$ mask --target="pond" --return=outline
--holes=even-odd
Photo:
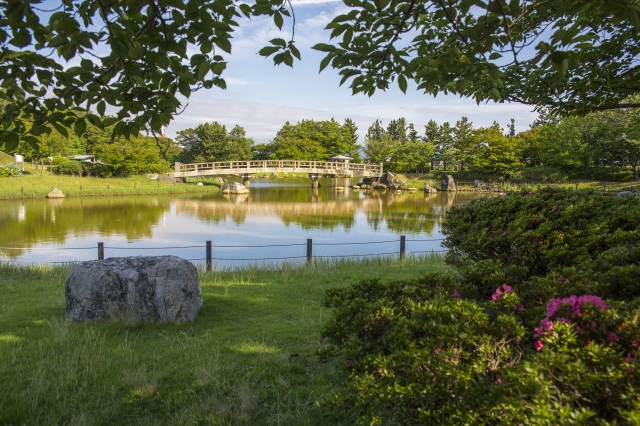
[[[252,179],[249,195],[225,195],[212,185],[210,193],[193,195],[118,197],[88,197],[53,200],[0,200],[0,261],[43,264],[62,263],[98,259],[98,243],[104,244],[104,257],[173,254],[190,260],[197,264],[205,264],[206,242],[210,240],[213,266],[218,269],[253,264],[278,264],[284,262],[305,262],[307,255],[307,239],[311,240],[313,257],[330,259],[344,257],[399,256],[400,237],[405,236],[406,255],[442,251],[441,225],[445,212],[455,204],[461,204],[480,195],[473,193],[450,193],[424,194],[421,189],[417,192],[359,191],[348,188],[356,180],[323,178],[320,188],[311,188],[310,179]],[[337,186],[345,187],[345,191],[336,191]]]

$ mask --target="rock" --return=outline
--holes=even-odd
[[[353,185],[352,189],[355,190],[360,190],[360,186],[358,185]]]
[[[174,256],[139,256],[133,257],[110,258],[103,260],[80,262],[74,268],[65,283],[66,319],[78,321],[100,321],[116,319],[131,319],[143,321],[183,323],[194,320],[202,305],[202,297],[197,268],[187,260]]]
[[[175,178],[171,176],[159,176],[158,179],[159,182],[168,183],[182,183],[182,180],[179,178]]]
[[[62,191],[56,188],[55,187],[52,191],[47,194],[47,198],[52,199],[66,198],[65,197],[65,196],[62,192]]]
[[[408,190],[410,193],[414,193],[418,190],[417,189],[413,187],[409,187],[411,188],[408,188]]]
[[[336,186],[335,189],[335,191],[341,192],[345,190],[345,188],[341,186]]]
[[[224,184],[221,188],[223,194],[245,194],[249,193],[249,191],[245,186],[238,182],[229,182]]]
[[[454,179],[453,179],[452,175],[447,175],[446,179],[442,181],[441,186],[441,190],[444,191],[457,191],[457,188]]]
[[[636,194],[632,191],[623,191],[616,194],[616,197],[623,198],[629,198],[634,196]]]
[[[158,180],[159,176],[156,174],[147,174],[147,178],[153,180]]]
[[[390,172],[386,172],[378,178],[364,178],[361,184],[359,185],[361,189],[400,189],[403,187],[403,183],[398,179]]]
[[[427,184],[425,184],[423,189],[424,193],[437,193],[437,189],[430,186]]]
[[[199,186],[203,186],[204,185],[203,182],[197,182],[196,185]]]

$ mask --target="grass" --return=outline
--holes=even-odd
[[[349,285],[361,279],[377,277],[386,280],[414,277],[447,267],[438,256],[409,258],[402,262],[386,259],[329,262],[319,262],[309,267],[286,265],[271,269],[254,267],[213,272],[201,272],[200,276],[204,305],[194,323],[185,325],[165,324],[143,324],[132,321],[97,323],[73,323],[64,320],[64,282],[70,271],[70,267],[0,265],[0,361],[0,424],[247,424],[338,425],[355,423],[348,413],[337,413],[319,403],[334,394],[341,385],[337,365],[320,361],[314,356],[320,344],[320,329],[330,313],[321,304],[326,288]]]
[[[509,182],[502,188],[498,183],[496,186],[497,190],[519,190],[540,187],[548,187],[572,189],[591,189],[601,191],[608,193],[615,193],[628,190],[635,191],[640,190],[640,181],[620,182],[607,182],[581,179],[563,182],[535,182],[531,183],[523,182]],[[440,188],[440,180],[436,179],[434,175],[438,173],[450,173],[456,177],[456,172],[448,172],[438,171],[422,175],[396,175],[403,180],[406,180],[408,187],[423,188],[425,184],[436,188]],[[475,189],[473,182],[457,182],[459,189],[471,191]]]
[[[54,188],[60,189],[67,197],[86,196],[165,194],[203,192],[208,192],[212,191],[213,180],[199,179],[187,179],[188,183],[204,182],[204,186],[164,183],[149,179],[145,176],[135,176],[124,178],[102,178],[55,175],[41,169],[36,169],[35,164],[25,163],[23,176],[15,177],[0,177],[0,199],[31,198],[43,198]],[[10,164],[14,163],[13,157],[0,152],[0,165]]]

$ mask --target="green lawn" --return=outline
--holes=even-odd
[[[310,267],[285,266],[274,269],[248,268],[201,274],[204,305],[194,323],[185,325],[125,323],[73,323],[65,321],[64,282],[70,271],[69,267],[31,267],[0,265],[0,382],[0,424],[253,424],[324,425],[354,424],[354,419],[343,413],[335,413],[319,403],[341,386],[335,364],[318,361],[315,355],[320,345],[320,328],[330,312],[321,305],[326,288],[346,286],[365,278],[380,277],[385,280],[414,277],[447,267],[439,256],[419,259],[346,261],[332,264],[320,263]]]

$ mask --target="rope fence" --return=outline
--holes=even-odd
[[[212,271],[213,261],[242,261],[247,262],[301,260],[305,258],[308,265],[315,259],[356,258],[389,256],[398,255],[401,260],[406,256],[406,242],[432,242],[443,241],[443,238],[418,239],[411,239],[407,240],[405,236],[395,240],[390,240],[359,242],[314,243],[310,237],[305,243],[259,245],[229,245],[223,244],[215,245],[208,239],[204,245],[170,246],[154,247],[106,246],[101,241],[95,247],[36,248],[14,247],[0,247],[0,251],[9,252],[19,250],[39,251],[46,250],[54,250],[58,251],[77,250],[97,250],[97,260],[104,260],[106,250],[135,250],[139,252],[149,250],[158,250],[171,251],[185,249],[205,249],[205,258],[187,259],[192,262],[204,262],[208,271]],[[217,257],[213,255],[214,249],[237,248],[264,248],[287,247],[299,247],[306,246],[306,255],[241,258],[236,257],[232,258]],[[399,248],[395,251],[376,252],[365,254],[313,255],[314,247],[347,246],[356,246],[386,244],[397,243]],[[17,260],[0,260],[0,263],[74,264],[79,260],[40,262],[29,262]],[[443,253],[447,250],[428,250],[426,251],[412,251],[411,254]]]

